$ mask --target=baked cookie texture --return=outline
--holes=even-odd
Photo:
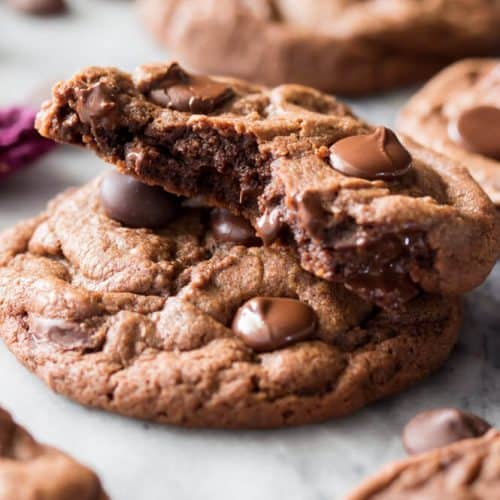
[[[100,481],[94,473],[65,454],[53,448],[37,443],[26,430],[15,423],[7,412],[0,408],[0,499],[8,500],[108,500],[107,496],[102,489]]]
[[[360,94],[378,91],[428,78],[439,68],[458,58],[488,53],[500,47],[500,3],[496,0],[391,0],[387,1],[367,0],[253,0],[139,0],[140,12],[146,26],[182,63],[201,72],[229,75],[271,85],[293,82],[318,88],[329,93]]]
[[[439,367],[446,359],[457,338],[460,321],[460,299],[423,294],[409,303],[404,310],[391,314],[364,301],[341,286],[321,280],[301,268],[294,253],[287,248],[237,245],[217,241],[207,221],[207,208],[184,208],[164,229],[154,230],[126,227],[105,215],[99,195],[100,178],[85,187],[59,195],[42,215],[21,223],[0,237],[0,335],[16,357],[57,392],[84,404],[139,418],[188,426],[265,428],[308,423],[348,414],[374,400],[402,391]],[[231,329],[232,318],[243,303],[257,296],[296,298],[313,309],[318,324],[311,338],[263,353],[251,348]]]
[[[498,497],[500,486],[500,433],[496,430],[492,430],[482,437],[458,442],[446,447],[435,450],[395,463],[365,482],[359,489],[347,496],[347,500],[390,500],[403,499],[412,500],[416,499],[435,500],[449,499],[478,500],[490,500]]]
[[[454,140],[449,133],[450,126],[465,110],[479,106],[500,106],[500,59],[468,59],[454,64],[444,70],[422,88],[408,103],[401,112],[398,121],[399,130],[420,142],[442,153],[467,167],[472,175],[483,188],[497,206],[500,206],[500,158],[496,159],[468,150]]]
[[[348,176],[332,167],[330,156],[341,139],[372,134],[372,155],[381,149],[376,146],[377,134],[399,153],[404,151],[394,135],[374,128],[353,115],[347,107],[334,98],[307,87],[287,85],[269,89],[235,80],[190,75],[175,63],[141,66],[133,76],[112,68],[87,68],[69,80],[55,86],[52,100],[45,104],[36,121],[40,134],[60,142],[86,146],[124,173],[147,183],[162,186],[166,191],[186,196],[202,196],[208,204],[224,207],[249,219],[267,243],[277,240],[298,250],[304,268],[327,280],[343,283],[364,298],[388,308],[400,306],[417,295],[419,290],[446,295],[461,294],[482,283],[499,254],[499,228],[494,206],[463,168],[404,137],[403,142],[412,156],[411,168],[397,174],[368,178]]]

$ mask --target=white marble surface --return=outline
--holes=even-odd
[[[398,433],[403,424],[418,411],[434,406],[451,405],[472,410],[500,426],[500,271],[499,266],[485,285],[468,297],[465,324],[459,346],[444,370],[426,382],[400,396],[375,405],[349,418],[325,424],[281,431],[255,432],[189,431],[151,425],[83,408],[54,394],[16,362],[4,347],[0,344],[0,403],[13,412],[18,420],[29,427],[38,438],[68,451],[98,471],[114,500],[168,499],[173,500],[248,500],[259,499],[316,500],[339,499],[362,478],[389,460],[403,456]],[[71,14],[63,18],[36,20],[15,15],[0,1],[0,106],[20,100],[41,82],[67,76],[85,64],[111,64],[130,69],[142,62],[161,59],[164,55],[146,36],[134,16],[131,2],[124,0],[82,0],[73,2]],[[68,186],[81,184],[104,168],[100,162],[84,151],[61,148],[34,167],[11,178],[0,186],[0,229],[40,210],[51,196]],[[359,112],[375,122],[390,123],[408,93],[402,92],[395,95],[353,103]]]

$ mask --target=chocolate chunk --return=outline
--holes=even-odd
[[[100,199],[106,214],[111,218],[116,220],[129,227],[159,228],[167,225],[176,215],[178,211],[178,205],[176,197],[169,194],[160,187],[150,186],[140,182],[131,177],[112,171],[102,180],[100,191]]]
[[[229,242],[249,246],[258,246],[260,243],[260,239],[256,236],[254,228],[251,225],[246,219],[240,216],[237,216],[224,209],[214,209],[211,213],[210,224],[211,222],[211,228],[217,240],[221,242]]]
[[[454,408],[442,408],[418,413],[405,427],[402,434],[402,438],[405,449],[410,454],[416,454],[439,448],[464,439],[479,437],[486,433],[491,427],[491,425],[477,416]]]
[[[79,93],[77,105],[77,112],[82,122],[87,124],[91,124],[96,120],[102,120],[102,126],[112,127],[117,118],[117,108],[113,98],[113,93],[111,89],[106,86],[102,81],[90,88]]]
[[[417,296],[419,292],[418,287],[403,273],[398,273],[387,269],[379,274],[371,274],[369,273],[353,275],[346,278],[345,287],[358,295],[368,301],[373,302],[382,307],[394,310],[399,308]]]
[[[39,15],[58,14],[64,12],[67,6],[65,0],[8,0],[8,4],[13,8],[17,10],[28,14]]]
[[[500,160],[500,108],[489,106],[479,106],[467,110],[460,114],[457,119],[449,124],[449,135],[452,140],[468,150],[491,158],[496,160]]]
[[[296,299],[264,297],[257,297],[248,301],[240,307],[233,321],[232,327],[235,333],[251,348],[260,352],[274,350],[310,338],[315,331],[317,322],[315,313],[312,308]]]
[[[321,199],[319,193],[316,191],[307,191],[293,197],[297,208],[298,217],[303,228],[304,227],[313,238],[321,238],[327,227],[325,227],[325,221],[329,214],[323,209]]]
[[[330,147],[330,162],[333,167],[345,175],[369,179],[390,178],[403,175],[411,168],[412,160],[411,156],[392,131],[384,127],[379,127],[371,134],[351,136],[340,140]]]
[[[272,210],[267,210],[257,221],[257,232],[259,236],[263,241],[266,245],[270,245],[278,238],[280,234],[284,229],[284,223],[283,223],[280,211],[277,208]]]
[[[173,64],[169,69],[168,73],[164,80],[158,83],[154,88],[150,90],[149,97],[153,102],[161,106],[167,107],[178,111],[205,114],[213,111],[234,95],[234,92],[231,87],[205,76],[191,75],[181,69],[177,64]]]
[[[30,320],[31,330],[35,338],[42,341],[49,341],[55,343],[64,348],[73,349],[92,347],[92,340],[90,335],[79,323],[70,321],[60,318],[50,318],[33,316]]]

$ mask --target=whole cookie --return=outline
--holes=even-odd
[[[492,500],[497,498],[500,490],[500,433],[496,430],[491,430],[482,437],[464,440],[390,465],[368,480],[348,496],[345,500],[453,500],[458,499],[469,500]]]
[[[96,475],[91,471],[60,451],[38,443],[30,436],[26,430],[16,424],[7,412],[0,408],[0,497],[4,500],[40,500],[44,499],[57,500],[106,500],[107,498]]]
[[[496,205],[500,207],[500,59],[472,59],[459,62],[445,69],[419,91],[402,110],[398,122],[400,130],[417,141],[449,157],[467,167],[472,175],[491,198]]]
[[[307,87],[286,84],[271,90],[240,81],[189,74],[176,63],[141,66],[133,76],[112,68],[89,68],[55,86],[52,100],[45,104],[36,121],[41,134],[60,142],[87,146],[124,173],[178,195],[203,197],[207,204],[224,208],[249,220],[267,246],[275,242],[298,250],[303,268],[326,280],[343,283],[360,297],[388,309],[397,309],[423,291],[457,296],[482,283],[496,261],[500,250],[500,230],[495,207],[466,171],[452,162],[383,127],[374,127],[355,117],[347,107],[334,98]]]
[[[500,47],[500,5],[497,1],[441,0],[251,0],[140,0],[140,11],[145,24],[173,55],[188,66],[203,72],[229,75],[271,85],[293,82],[312,86],[331,93],[359,94],[377,91],[427,78],[439,68],[457,58],[485,53]]]
[[[83,188],[60,195],[41,216],[22,223],[0,237],[0,335],[13,353],[54,390],[81,403],[130,416],[186,426],[265,428],[308,423],[351,413],[370,402],[405,389],[443,364],[456,340],[460,322],[459,299],[422,294],[410,302],[403,312],[389,313],[358,298],[340,285],[323,281],[302,269],[294,252],[283,247],[265,247],[252,238],[240,238],[243,224],[225,217],[225,224],[234,224],[234,231],[220,230],[220,211],[214,219],[207,208],[189,208],[193,201],[183,202],[176,217],[159,229],[131,228],[109,217],[102,202],[101,178]]]

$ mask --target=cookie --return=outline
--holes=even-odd
[[[334,98],[307,87],[288,85],[268,89],[238,81],[189,74],[175,64],[140,66],[134,77],[111,68],[89,68],[55,87],[52,101],[45,104],[36,121],[41,134],[61,142],[87,146],[120,170],[146,183],[160,185],[170,192],[190,197],[202,196],[208,204],[222,207],[249,220],[268,246],[276,241],[297,249],[303,267],[320,278],[343,283],[361,297],[387,308],[399,308],[423,290],[430,293],[459,295],[482,283],[496,260],[500,247],[495,207],[464,169],[405,138],[403,145],[393,132],[383,127],[374,128],[353,115],[349,109]]]
[[[500,433],[496,430],[491,430],[482,437],[464,440],[390,465],[367,481],[354,492],[347,496],[347,500],[394,500],[398,499],[413,500],[450,500],[459,499],[490,500],[497,498],[500,487]]]
[[[393,0],[389,2],[350,0],[203,0],[141,0],[138,5],[146,27],[183,63],[202,72],[234,76],[270,85],[277,85],[291,82],[315,87],[329,93],[362,94],[378,91],[428,78],[441,67],[460,57],[484,54],[500,47],[500,3],[487,0]]]
[[[162,221],[147,214],[137,215],[145,192],[131,188],[127,180],[112,178],[99,179],[83,188],[60,195],[41,216],[19,224],[0,238],[0,335],[16,357],[57,392],[83,404],[134,417],[185,426],[261,428],[303,424],[346,415],[375,400],[402,391],[439,367],[447,358],[457,338],[460,321],[460,300],[422,293],[402,311],[389,313],[362,300],[339,284],[326,282],[303,270],[294,251],[282,246],[264,247],[247,222],[228,213],[203,207],[199,199],[173,200],[170,194],[169,217]],[[139,218],[156,228],[132,227],[115,219],[137,225]],[[129,219],[123,211],[124,205],[135,215]]]
[[[0,408],[0,497],[4,500],[34,500],[39,499],[62,500],[106,500],[107,498],[96,475],[67,455],[58,450],[38,443],[30,436],[26,430],[15,423],[7,412]]]
[[[496,205],[500,205],[500,59],[472,59],[459,62],[445,69],[419,91],[401,111],[398,124],[400,130],[421,143],[434,149],[467,167],[471,174],[491,198]]]

